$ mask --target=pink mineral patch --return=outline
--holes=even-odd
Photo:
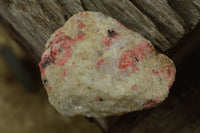
[[[119,34],[118,33],[114,33],[114,35],[113,33],[111,37],[109,34],[107,36],[103,37],[102,41],[103,45],[107,47],[111,46],[114,42],[114,40],[116,40],[119,36]],[[108,31],[110,31],[109,29]]]
[[[49,86],[49,90],[51,91],[52,90],[52,86],[50,84]]]
[[[118,68],[122,70],[125,69],[129,68],[130,66],[132,68],[132,72],[135,72],[140,69],[138,68],[137,64],[137,60],[134,55],[134,51],[132,50],[128,50],[124,51],[121,55],[119,64]]]
[[[137,86],[137,84],[134,84],[131,88],[133,91]]]
[[[78,26],[81,30],[82,29],[86,26],[79,20],[77,20]]]
[[[142,40],[141,42],[137,44],[135,48],[131,49],[133,50],[136,57],[137,57],[138,61],[142,61],[144,59],[145,55],[146,55],[150,54],[153,50],[152,49],[152,45]]]
[[[67,64],[68,58],[63,58],[61,59],[57,59],[54,64],[56,66],[61,66],[65,65],[66,62]],[[70,55],[69,59],[71,57]]]
[[[104,37],[102,41],[105,46],[111,46],[112,40],[111,41],[108,37]]]
[[[104,61],[104,59],[100,59],[97,61],[97,65],[100,66]]]
[[[47,50],[50,49],[50,52],[47,54],[42,55],[41,62],[39,64],[41,73],[44,75],[47,66],[52,64],[56,66],[60,66],[66,64],[69,59],[71,58],[72,52],[72,45],[73,45],[78,41],[82,41],[84,38],[85,34],[78,35],[71,39],[69,36],[65,35],[63,31],[58,30],[56,34],[50,43]],[[62,56],[63,57],[59,59],[57,58],[56,60],[57,55],[61,54],[62,49],[63,49]]]
[[[72,40],[76,42],[77,41],[83,41],[83,40],[85,36],[85,34],[83,34],[75,36]]]
[[[168,88],[170,88],[172,85],[175,79],[175,75],[176,71],[174,66],[166,65],[162,67],[162,69],[161,73],[164,74],[165,78],[169,80]]]
[[[174,72],[174,67],[169,65],[166,65],[162,67],[162,72],[165,76],[168,80],[169,79],[174,75],[175,71]]]
[[[153,69],[152,72],[154,74],[159,74],[161,73],[157,70]]]
[[[81,57],[82,61],[83,60],[87,59],[85,57]]]
[[[149,109],[157,105],[157,100],[153,99],[155,100],[149,100],[145,102],[147,103],[143,104],[143,109]]]
[[[66,70],[63,70],[63,73],[61,77],[63,79],[65,79],[66,75]]]
[[[132,49],[124,51],[121,55],[119,65],[119,69],[126,69],[130,67],[132,67],[132,72],[137,72],[135,71],[139,70],[138,65],[137,67],[137,62],[142,61],[145,57],[147,55],[151,53],[152,52],[152,48],[151,44],[149,44],[142,40],[141,42],[136,45],[137,46],[132,48]]]
[[[50,53],[50,56],[51,58],[55,58],[59,53],[58,47],[54,46],[53,45]]]

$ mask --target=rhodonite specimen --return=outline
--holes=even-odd
[[[100,117],[121,114],[132,111],[147,109],[155,106],[162,102],[168,95],[171,86],[175,78],[175,67],[172,61],[166,56],[157,52],[154,48],[150,41],[133,31],[128,29],[114,19],[99,12],[88,12],[90,11],[76,14],[69,19],[64,26],[60,28],[52,34],[46,45],[46,47],[42,55],[40,65],[39,63],[42,79],[45,87],[48,94],[50,103],[62,114],[71,116],[76,115],[82,115],[90,117]]]

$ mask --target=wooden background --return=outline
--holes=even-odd
[[[122,116],[108,118],[109,129],[108,132],[124,133],[127,132],[139,132],[143,133],[148,132],[160,132],[164,133],[179,132],[183,133],[190,132],[200,132],[199,118],[200,109],[196,108],[200,102],[198,98],[200,96],[196,92],[200,86],[195,87],[196,81],[200,78],[191,78],[200,72],[199,71],[195,62],[198,62],[200,56],[194,54],[199,47],[199,41],[200,31],[199,27],[200,19],[200,0],[0,0],[0,22],[6,27],[10,34],[35,60],[38,63],[46,42],[50,36],[56,29],[64,24],[70,16],[81,11],[87,10],[92,11],[99,11],[116,19],[128,28],[133,30],[150,40],[157,49],[171,57],[175,62],[177,66],[177,79],[169,97],[162,105],[154,109],[139,112],[135,112]],[[187,96],[180,88],[186,88]],[[186,80],[193,86],[186,85],[184,86]],[[187,65],[188,62],[193,65],[192,67]],[[186,96],[186,100],[181,98]],[[184,69],[181,67],[185,66]]]

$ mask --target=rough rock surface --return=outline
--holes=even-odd
[[[90,117],[97,117],[114,115],[132,111],[140,110],[154,107],[160,103],[168,96],[169,90],[175,78],[175,67],[172,61],[166,56],[157,52],[149,41],[138,34],[128,29],[114,19],[99,12],[81,12],[70,18],[63,27],[59,28],[50,38],[47,43],[39,65],[41,72],[44,85],[48,94],[50,103],[61,113],[71,116],[76,115],[82,115]]]

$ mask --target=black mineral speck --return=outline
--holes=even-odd
[[[138,63],[139,61],[137,58],[137,57],[134,56],[135,59]]]
[[[48,59],[44,61],[42,65],[42,68],[46,68],[50,63],[50,60]]]
[[[51,58],[47,58],[42,64],[42,68],[45,68],[52,63],[54,63],[55,59]]]
[[[46,78],[45,80],[44,78],[43,83],[46,84],[47,82]]]
[[[99,98],[99,101],[102,101],[100,102],[105,101],[101,98]]]
[[[108,36],[109,38],[113,38],[116,34],[117,33],[113,30],[108,30]]]
[[[61,54],[62,49],[60,46],[58,49]]]

